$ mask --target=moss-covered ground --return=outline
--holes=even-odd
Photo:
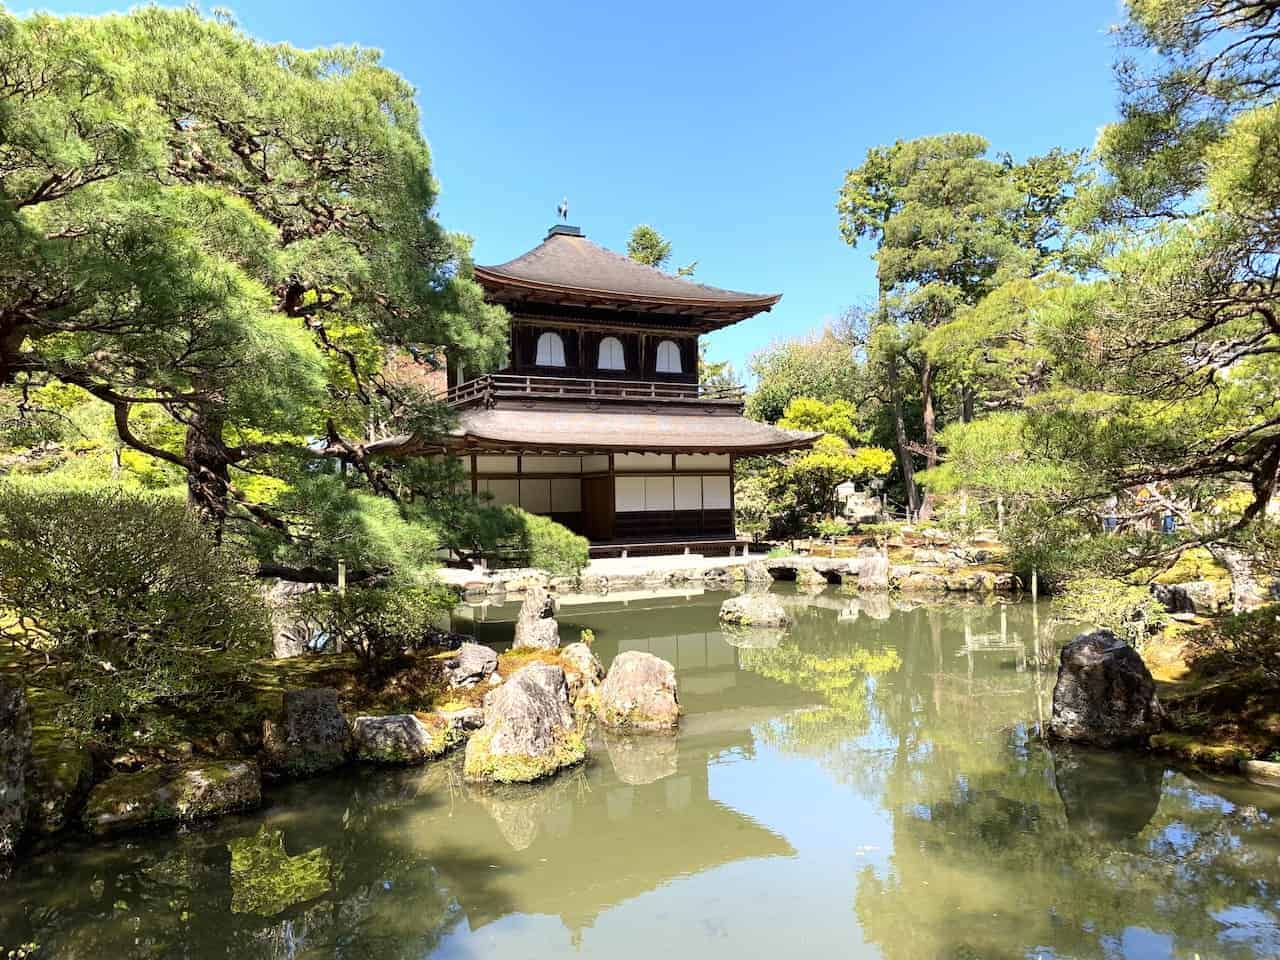
[[[1175,624],[1143,646],[1142,655],[1158,684],[1158,695],[1168,714],[1167,729],[1152,739],[1153,748],[1199,765],[1233,769],[1244,759],[1267,759],[1280,750],[1280,692],[1258,672],[1226,668],[1208,658],[1196,658],[1190,641],[1196,631],[1206,629],[1209,621],[1204,619],[1192,624]]]

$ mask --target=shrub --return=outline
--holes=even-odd
[[[547,517],[529,513],[515,508],[508,508],[518,521],[512,541],[512,549],[524,563],[555,575],[576,576],[589,562],[589,544],[587,540]]]
[[[1220,660],[1230,666],[1251,672],[1259,671],[1270,684],[1280,684],[1280,604],[1270,604],[1254,610],[1224,617],[1207,629],[1196,634],[1191,642],[1197,656]]]
[[[848,534],[850,530],[850,524],[845,519],[838,518],[824,518],[818,522],[817,529],[821,538],[833,540]]]
[[[438,634],[438,622],[454,603],[453,595],[441,584],[427,586],[391,584],[384,586],[361,586],[348,589],[345,593],[329,590],[303,595],[299,601],[300,611],[332,642],[355,653],[366,675],[374,681],[387,677],[402,660],[406,652],[433,644]]]
[[[1068,582],[1066,592],[1055,601],[1054,613],[1066,619],[1109,629],[1132,646],[1138,647],[1147,637],[1163,628],[1169,621],[1168,613],[1146,586],[1132,585],[1119,580],[1100,577],[1074,579]]]
[[[213,694],[221,678],[211,668],[216,654],[234,649],[257,653],[266,649],[270,638],[269,620],[262,595],[238,558],[215,545],[177,497],[103,486],[65,487],[47,481],[0,481],[0,605],[18,618],[12,637],[64,673],[68,700],[62,720],[81,732],[114,730],[157,701]]]

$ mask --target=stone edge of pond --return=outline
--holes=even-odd
[[[916,595],[1007,595],[1023,593],[1024,583],[1014,572],[993,561],[984,551],[957,551],[944,557],[936,550],[931,562],[892,563],[879,550],[865,550],[855,557],[826,558],[803,555],[729,557],[725,558],[679,557],[636,558],[609,568],[588,569],[576,577],[555,576],[543,570],[525,568],[506,570],[463,570],[449,567],[439,571],[441,579],[466,602],[497,602],[519,598],[540,587],[562,595],[571,593],[602,596],[624,591],[690,586],[723,590],[790,581],[804,588],[844,587],[867,592],[894,592]]]

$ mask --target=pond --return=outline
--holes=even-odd
[[[1057,645],[1071,630],[1054,626],[1045,604],[906,606],[884,597],[855,600],[830,590],[813,597],[778,587],[798,618],[790,634],[727,642],[716,621],[723,594],[648,596],[565,603],[560,616],[565,639],[589,626],[602,661],[628,649],[646,649],[676,664],[684,716],[678,738],[597,739],[589,765],[537,786],[481,790],[462,783],[459,758],[416,770],[351,773],[273,790],[263,811],[186,831],[62,849],[27,861],[0,888],[0,945],[39,942],[43,958],[613,958],[872,957],[957,960],[1016,958],[1235,958],[1280,956],[1280,792],[1168,767],[1153,758],[1045,748],[1035,734],[1049,709]],[[460,609],[457,626],[495,644],[510,641],[513,607]]]

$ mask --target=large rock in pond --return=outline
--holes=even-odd
[[[1105,747],[1145,742],[1150,735],[1158,731],[1163,712],[1156,697],[1155,683],[1138,653],[1107,629],[1079,635],[1063,648],[1054,692],[1049,732],[1053,738]]]
[[[142,828],[195,820],[256,807],[261,802],[261,784],[258,766],[249,760],[167,766],[112,777],[96,786],[90,793],[82,818],[86,827],[97,836]]]
[[[445,672],[447,680],[452,687],[467,687],[477,685],[487,681],[497,668],[498,659],[495,651],[486,646],[466,641],[445,662]]]
[[[765,563],[758,560],[732,567],[734,578],[752,584],[768,584],[773,582],[773,577]]]
[[[887,554],[883,552],[878,551],[857,557],[855,570],[855,564],[851,563],[850,568],[851,572],[856,572],[856,580],[858,589],[868,591],[887,591],[889,587],[889,570],[890,566]]]
[[[0,679],[0,860],[11,858],[16,852],[26,825],[30,786],[32,729],[24,684],[6,679]]]
[[[560,644],[558,625],[554,618],[555,610],[554,601],[544,586],[534,584],[530,586],[526,591],[515,627],[513,649],[531,649],[556,650]]]
[[[668,662],[646,652],[633,650],[621,653],[613,661],[600,691],[599,719],[605,727],[616,730],[667,731],[677,727],[680,712],[674,667]]]
[[[351,756],[352,744],[350,726],[340,710],[336,691],[328,687],[285,691],[284,697],[284,717],[281,721],[267,720],[263,726],[263,754],[269,769],[274,773],[292,776],[305,776],[327,771],[345,764]]]
[[[795,581],[799,587],[817,588],[822,589],[829,585],[827,577],[823,572],[810,565],[798,564],[795,571]]]
[[[784,627],[792,625],[792,618],[777,598],[769,594],[748,594],[729,598],[723,603],[719,612],[720,622],[744,626],[767,627]]]
[[[504,783],[532,782],[586,759],[585,743],[574,722],[564,670],[558,666],[536,663],[519,669],[485,698],[485,724],[469,741],[465,752],[464,775],[468,780]]]
[[[352,726],[356,757],[363,762],[393,765],[417,765],[438,758],[460,742],[462,733],[443,717],[433,714],[416,715],[404,714],[398,715],[357,717]]]

